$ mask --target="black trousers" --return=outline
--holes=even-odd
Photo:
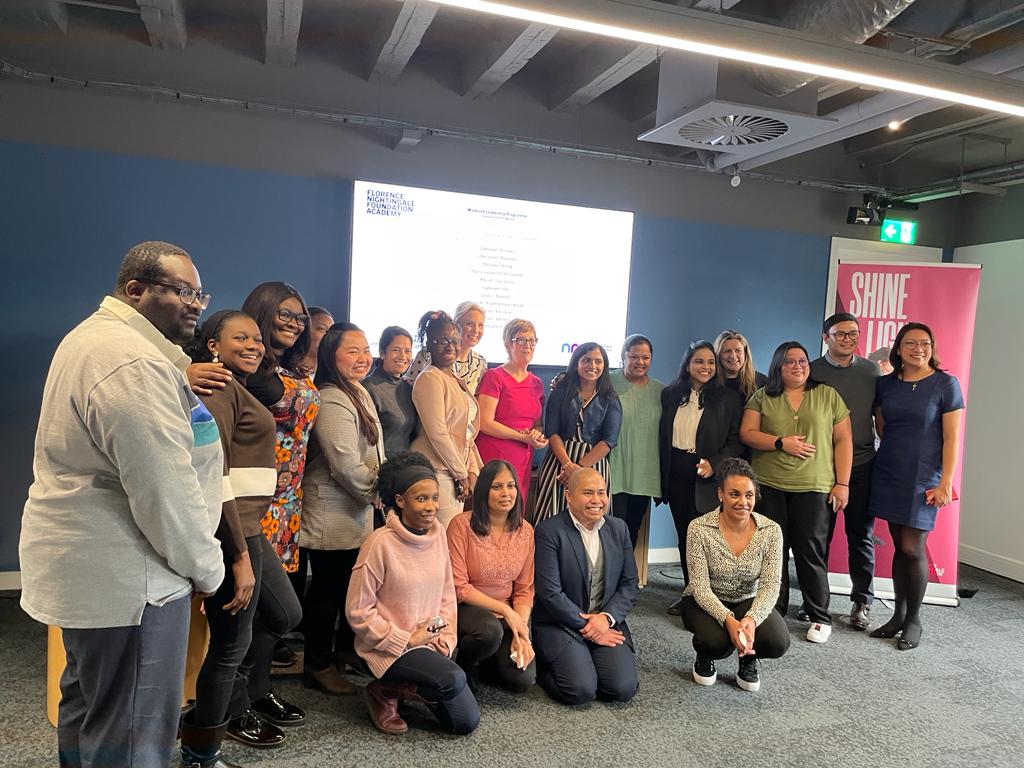
[[[140,625],[91,629],[62,629],[67,662],[60,683],[61,696],[57,728],[59,761],[61,768],[104,768],[108,766],[139,768],[165,768],[171,763],[181,703],[191,599],[183,597],[161,606],[148,605],[144,608]]]
[[[298,599],[303,612],[303,619],[294,629],[295,631],[302,632],[305,618],[305,594],[307,586],[307,579],[309,571],[308,550],[300,547],[299,552],[298,567],[295,572],[288,573],[288,577]]]
[[[194,724],[203,727],[217,726],[225,720],[236,685],[244,689],[247,682],[238,670],[251,644],[253,621],[259,598],[259,571],[254,567],[257,583],[251,600],[247,608],[232,615],[222,607],[233,599],[235,586],[230,562],[225,559],[225,577],[220,587],[214,595],[204,600],[204,608],[209,627],[210,638],[207,653],[196,681],[196,699],[193,714]],[[261,562],[263,533],[245,539],[251,563]]]
[[[536,677],[536,664],[535,660],[524,670],[519,669],[510,657],[513,632],[505,622],[486,609],[461,602],[458,606],[457,630],[458,634],[456,661],[469,676],[474,666],[479,666],[483,673],[491,673],[501,687],[515,693],[524,693],[534,684]]]
[[[312,570],[312,578],[305,596],[304,640],[305,654],[304,665],[311,670],[321,671],[333,665],[339,657],[354,653],[354,635],[344,614],[344,607],[353,566],[360,550],[326,550],[302,549],[307,553]]]
[[[848,565],[852,584],[850,597],[852,602],[870,605],[873,601],[874,543],[874,518],[869,513],[869,505],[871,490],[872,461],[853,467],[849,485],[849,501],[847,507],[843,510],[844,526],[848,544]],[[829,515],[830,522],[828,540],[830,549],[836,523],[837,515]],[[828,548],[826,554],[826,564],[828,560]]]
[[[827,493],[783,491],[763,485],[758,511],[780,525],[783,535],[782,580],[777,609],[784,617],[788,608],[789,596],[789,548],[793,550],[799,586],[803,595],[803,602],[812,623],[832,624],[828,608],[830,595],[828,580],[826,554],[830,520],[833,514],[827,503]]]
[[[634,650],[626,643],[611,647],[600,646],[585,640],[581,642],[573,640],[566,644],[561,653],[550,662],[541,662],[538,666],[538,684],[555,700],[571,705],[579,705],[589,703],[597,697],[607,700],[625,702],[632,699],[638,688],[638,673]]]
[[[672,449],[668,487],[669,491],[668,501],[676,530],[681,564],[683,570],[684,584],[688,582],[688,569],[686,559],[686,544],[687,530],[690,523],[699,516],[696,504],[696,490],[697,478],[696,469],[699,458],[696,454]]]
[[[454,661],[429,648],[420,647],[403,654],[390,666],[381,679],[382,683],[399,685],[408,684],[415,685],[420,696],[433,705],[433,710],[444,728],[456,734],[463,735],[471,733],[478,726],[480,717],[479,708],[474,696],[467,684],[465,673]]]
[[[686,628],[693,633],[693,646],[698,655],[716,660],[729,657],[736,651],[726,629],[700,607],[692,596],[688,596],[683,599],[681,606],[681,617]],[[762,659],[782,657],[790,646],[790,636],[784,621],[778,612],[772,611],[754,633],[754,652],[757,657]],[[754,597],[737,603],[722,602],[726,608],[730,609],[735,617],[742,618],[750,608]]]
[[[266,537],[260,535],[258,548],[250,550],[250,558],[256,578],[256,589],[258,597],[252,628],[252,639],[244,659],[239,667],[239,678],[234,688],[228,710],[228,718],[238,718],[249,708],[250,702],[260,699],[270,691],[271,685],[270,679],[273,650],[278,640],[297,625],[302,618],[301,607],[279,557]]]
[[[613,497],[612,511],[614,516],[624,520],[627,525],[632,545],[636,547],[640,530],[651,503],[651,497],[624,493],[615,493]]]

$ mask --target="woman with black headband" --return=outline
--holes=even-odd
[[[479,724],[479,709],[462,669],[452,660],[456,646],[456,596],[444,527],[438,522],[439,488],[436,474],[429,460],[417,453],[400,453],[388,459],[380,469],[378,488],[383,505],[390,511],[385,526],[374,531],[364,542],[352,572],[347,595],[346,614],[355,636],[355,650],[375,679],[366,689],[369,713],[375,728],[391,736],[408,732],[408,726],[398,712],[399,700],[427,703],[445,728],[455,734],[470,734]]]

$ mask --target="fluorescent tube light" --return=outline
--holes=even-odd
[[[783,69],[833,79],[972,106],[991,111],[1024,117],[1024,105],[1005,102],[972,94],[835,66],[703,42],[699,40],[660,34],[626,26],[615,25],[488,0],[433,0],[439,4],[533,23],[537,23],[664,48],[711,56],[758,65]]]

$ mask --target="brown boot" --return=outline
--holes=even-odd
[[[409,729],[407,724],[398,713],[398,701],[401,696],[403,687],[391,686],[375,680],[366,687],[366,691],[368,708],[372,723],[382,733],[390,735],[399,735],[407,733]]]
[[[303,683],[305,687],[311,688],[333,696],[341,696],[354,695],[358,688],[334,667],[331,666],[323,670],[315,670],[307,668],[304,672]]]

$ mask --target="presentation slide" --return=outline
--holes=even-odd
[[[613,366],[618,364],[618,352],[625,335],[633,223],[633,213],[482,196],[355,181],[350,294],[351,320],[365,330],[375,354],[380,332],[388,325],[403,326],[415,336],[419,317],[428,310],[443,310],[451,314],[461,301],[475,301],[486,309],[486,331],[476,350],[493,364],[507,360],[501,333],[508,320],[522,317],[534,323],[539,341],[533,361],[535,365],[565,366],[577,344],[594,340],[606,348]]]

